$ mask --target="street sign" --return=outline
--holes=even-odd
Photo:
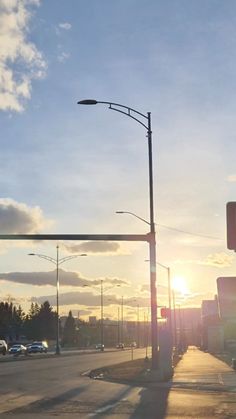
[[[170,309],[166,307],[162,307],[161,310],[161,318],[169,318],[170,316]]]
[[[220,318],[223,319],[230,319],[228,320],[236,319],[236,277],[218,277],[217,280],[218,299]]]
[[[227,224],[227,248],[231,250],[236,250],[236,202],[228,202],[226,206]]]

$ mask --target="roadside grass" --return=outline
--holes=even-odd
[[[141,359],[128,361],[118,364],[112,365],[94,370],[90,371],[90,378],[98,379],[102,379],[114,381],[139,381],[146,373],[147,375],[151,368],[151,359]]]

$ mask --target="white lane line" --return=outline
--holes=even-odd
[[[222,385],[224,385],[224,383],[221,373],[219,373],[218,376],[219,383]]]
[[[80,374],[82,376],[88,376],[91,370],[88,370]]]
[[[119,402],[118,402],[108,405],[96,410],[95,412],[88,415],[88,417],[94,417],[98,414],[103,413],[112,408],[116,406]]]

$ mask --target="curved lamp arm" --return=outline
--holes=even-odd
[[[27,255],[32,256],[36,256],[40,258],[44,259],[56,265],[57,265],[57,263],[56,259],[53,258],[46,255],[33,253],[30,253]]]
[[[124,105],[116,103],[105,101],[99,101],[92,99],[86,99],[84,100],[78,101],[77,104],[86,105],[106,104],[109,105],[109,109],[119,112],[135,120],[143,126],[148,130],[149,130],[149,126],[144,124],[141,120],[131,114],[133,113],[137,115],[140,115],[142,118],[149,119],[148,116],[134,109]]]

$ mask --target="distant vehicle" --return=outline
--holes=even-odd
[[[6,355],[8,347],[6,341],[4,340],[0,340],[0,353],[2,353],[2,355]]]
[[[95,345],[95,349],[97,349],[103,351],[105,347],[104,344],[99,343]]]
[[[9,354],[19,355],[22,354],[26,354],[27,350],[27,349],[24,345],[20,344],[16,344],[14,345],[10,348],[8,352],[9,352]]]
[[[124,343],[118,343],[116,346],[117,349],[124,349],[125,346]]]
[[[27,345],[27,353],[47,353],[48,349],[48,345],[46,341],[36,341],[29,345]]]
[[[132,342],[130,346],[134,348],[138,347],[137,346],[136,342],[134,342],[136,341]]]

